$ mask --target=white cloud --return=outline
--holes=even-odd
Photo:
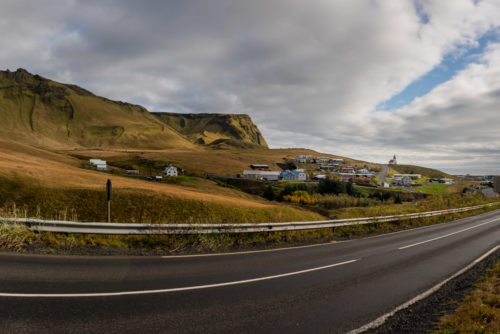
[[[498,131],[498,125],[500,121],[498,110],[500,103],[500,43],[491,43],[478,63],[473,63],[448,81],[435,88],[428,94],[420,98],[415,99],[411,104],[392,113],[388,112],[380,112],[372,118],[379,132],[376,136],[383,137],[395,147],[399,146],[403,148],[418,162],[438,164],[447,168],[457,167],[457,164],[474,164],[479,166],[483,163],[500,160],[500,137]],[[440,157],[431,158],[437,155],[443,155]]]
[[[494,76],[496,57],[493,45],[480,64],[471,66],[457,77],[401,110],[392,113],[375,111],[375,107],[441,63],[444,55],[451,53],[459,57],[464,50],[477,44],[477,39],[500,22],[500,3],[496,1],[399,1],[260,0],[174,1],[149,1],[145,3],[133,1],[73,1],[64,3],[11,0],[0,3],[0,29],[11,32],[0,35],[0,44],[9,46],[0,55],[0,62],[10,69],[21,67],[57,80],[72,81],[103,96],[142,104],[151,109],[181,112],[214,112],[247,113],[257,122],[271,146],[311,147],[349,156],[380,161],[400,151],[407,161],[445,161],[438,156],[450,156],[471,147],[500,140],[488,129],[496,101]],[[482,109],[481,118],[468,117],[471,109]]]

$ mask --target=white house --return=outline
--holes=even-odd
[[[393,183],[394,185],[403,186],[410,186],[412,183],[411,178],[408,176],[404,176],[393,176]]]
[[[413,180],[416,179],[422,178],[422,175],[420,174],[395,174],[394,173],[393,178],[401,178],[406,176],[407,177],[408,177]]]
[[[317,157],[316,160],[317,163],[328,163],[330,159],[331,158],[325,157]]]
[[[323,171],[335,171],[337,168],[337,166],[332,165],[329,165],[325,166],[319,166],[318,170]]]
[[[107,170],[107,162],[105,160],[97,159],[90,159],[89,161],[91,165],[96,166],[97,170]]]
[[[280,171],[271,171],[251,170],[244,170],[243,173],[243,178],[254,179],[271,181],[278,181],[280,176]]]
[[[450,178],[443,178],[442,177],[441,182],[447,185],[449,185],[454,184],[454,180]]]
[[[90,159],[89,161],[91,165],[96,165],[94,166],[101,164],[106,164],[106,161],[105,160],[97,159]]]
[[[307,163],[312,161],[313,157],[312,155],[298,155],[298,162],[301,163]]]
[[[161,172],[167,176],[171,176],[175,177],[178,176],[178,172],[177,168],[171,165],[167,167]]]

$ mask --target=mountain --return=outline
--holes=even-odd
[[[19,69],[14,72],[8,71],[0,71],[0,136],[6,138],[33,145],[58,149],[83,147],[88,148],[141,148],[145,149],[186,148],[196,147],[189,140],[140,106],[99,97],[84,89],[75,85],[59,83],[30,73],[23,69]]]
[[[240,114],[209,114],[205,113],[197,114],[189,114],[158,112],[152,113],[165,123],[180,133],[191,139],[192,142],[199,144],[208,145],[214,147],[221,147],[225,146],[245,148],[256,147],[268,148],[267,143],[259,130],[248,115]]]

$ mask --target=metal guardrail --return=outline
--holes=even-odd
[[[293,222],[264,223],[222,224],[140,224],[118,223],[90,222],[78,222],[51,220],[44,220],[28,218],[0,218],[0,222],[8,223],[11,226],[22,225],[34,231],[43,232],[68,233],[123,235],[186,234],[242,233],[271,232],[315,229],[330,228],[345,226],[378,223],[437,216],[446,214],[463,212],[475,210],[500,204],[500,202],[496,202],[476,206],[409,214],[373,217],[344,219],[317,221]]]

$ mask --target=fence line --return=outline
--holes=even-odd
[[[500,204],[500,202],[476,205],[476,206],[409,214],[373,217],[342,219],[318,221],[292,222],[264,223],[220,224],[141,224],[119,223],[89,222],[79,222],[35,219],[29,218],[0,218],[0,222],[8,223],[11,227],[18,225],[23,225],[34,231],[43,232],[68,233],[123,235],[186,234],[242,233],[271,232],[315,229],[330,228],[346,226],[378,223],[437,216],[446,214],[463,212],[475,210]]]

